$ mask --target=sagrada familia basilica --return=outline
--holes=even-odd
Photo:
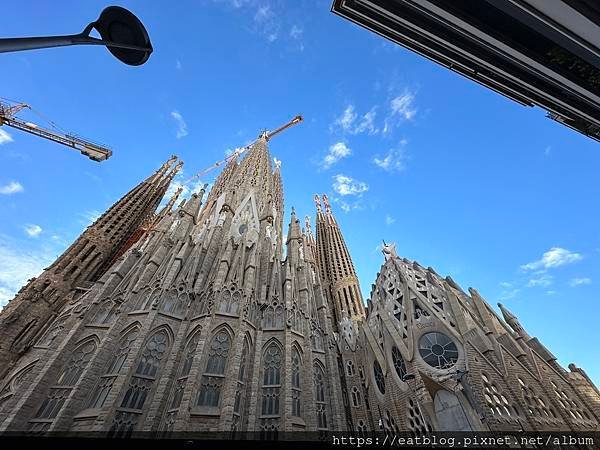
[[[180,190],[161,211],[156,211],[181,163],[174,157],[113,205],[38,277],[30,280],[0,313],[0,432],[18,432],[42,435],[49,432],[96,432],[106,436],[133,436],[142,431],[166,438],[181,432],[219,431],[242,437],[245,432],[258,432],[263,439],[294,431],[401,432],[527,430],[600,431],[600,393],[584,371],[571,363],[567,371],[538,339],[530,336],[516,317],[500,304],[501,318],[474,288],[466,292],[451,279],[397,255],[394,245],[383,245],[384,261],[365,303],[350,253],[326,195],[316,197],[316,224],[301,223],[293,209],[284,234],[284,197],[279,163],[273,164],[264,133],[242,158],[231,158],[208,193],[203,189],[177,205]]]

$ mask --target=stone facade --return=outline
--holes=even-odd
[[[96,282],[108,268],[114,257],[123,247],[134,232],[147,220],[151,218],[164,195],[172,179],[180,169],[183,163],[176,163],[177,158],[172,156],[160,169],[138,185],[112,206],[100,217],[48,268],[39,277],[31,279],[5,307],[0,313],[0,378],[13,370],[15,362],[36,342],[43,338],[53,340],[55,335],[62,332],[65,326],[63,318],[56,320],[69,302]],[[43,336],[44,331],[52,321],[54,329],[50,335]]]
[[[141,430],[165,437],[177,432],[221,431],[240,436],[246,431],[259,431],[262,438],[271,438],[284,431],[425,432],[432,430],[599,430],[599,392],[580,368],[566,372],[536,338],[531,338],[513,315],[503,308],[503,321],[473,288],[466,294],[451,280],[396,255],[394,246],[384,246],[385,260],[365,307],[352,260],[326,195],[317,198],[316,239],[308,218],[303,230],[293,209],[284,243],[283,222],[283,190],[279,164],[272,165],[265,135],[260,136],[242,160],[230,159],[204,201],[204,188],[174,209],[175,197],[163,212],[150,218],[178,166],[167,174],[172,161],[115,205],[136,204],[131,198],[146,195],[145,209],[113,207],[48,269],[22,290],[1,315],[0,338],[27,328],[31,317],[23,312],[30,308],[38,321],[23,347],[5,357],[12,362],[0,382],[0,430],[43,434],[49,431],[93,431],[112,436],[128,436]],[[118,220],[129,221],[99,261],[80,278],[60,279],[55,269],[68,270],[82,254],[81,244]],[[56,287],[54,306],[38,312],[31,294],[44,279]]]

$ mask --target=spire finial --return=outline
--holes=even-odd
[[[327,213],[331,214],[331,206],[327,195],[325,193],[323,194],[322,195],[323,202],[325,206],[325,208]]]
[[[295,208],[293,205],[291,208],[291,212],[292,218],[295,218],[296,215]]]
[[[506,309],[502,303],[498,302],[497,304],[500,309],[504,319],[508,324],[512,326],[511,322],[516,321],[518,321],[517,317],[507,309]]]
[[[161,166],[155,173],[161,176],[166,172],[177,159],[177,155],[171,155],[171,157],[164,163]]]
[[[307,234],[311,234],[311,227],[310,216],[306,215],[305,218],[305,226],[307,233]]]
[[[392,258],[397,258],[398,256],[396,250],[396,243],[386,244],[385,240],[383,240],[382,252],[386,261]]]
[[[185,163],[181,160],[180,160],[171,171],[167,176],[170,182],[175,176],[181,169],[184,164]]]
[[[314,197],[314,201],[316,205],[317,209],[318,212],[322,212],[322,210],[320,198],[318,194],[315,194]]]

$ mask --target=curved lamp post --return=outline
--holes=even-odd
[[[97,20],[89,24],[80,34],[59,36],[43,37],[12,38],[0,39],[0,53],[36,49],[75,45],[104,45],[117,59],[126,64],[135,66],[145,64],[153,50],[148,33],[139,19],[132,13],[123,7],[111,6],[104,9]],[[88,36],[94,28],[100,33],[101,39]]]

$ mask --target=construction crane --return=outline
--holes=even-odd
[[[75,136],[71,134],[64,134],[40,127],[34,123],[23,121],[15,116],[24,109],[29,109],[33,111],[31,107],[24,103],[19,103],[11,104],[0,100],[0,126],[5,125],[64,145],[80,151],[80,153],[95,161],[100,162],[104,161],[112,155],[112,151],[105,147],[91,142]],[[56,129],[57,127],[53,124]]]
[[[194,180],[203,176],[215,169],[235,158],[236,158],[249,149],[256,141],[253,142],[244,147],[238,148],[230,155],[223,159],[218,161],[209,167],[198,173],[182,183],[187,184]],[[303,116],[298,115],[289,121],[287,123],[272,131],[263,131],[259,136],[259,138],[265,138],[268,142],[273,137],[290,127],[291,127],[303,121]]]

